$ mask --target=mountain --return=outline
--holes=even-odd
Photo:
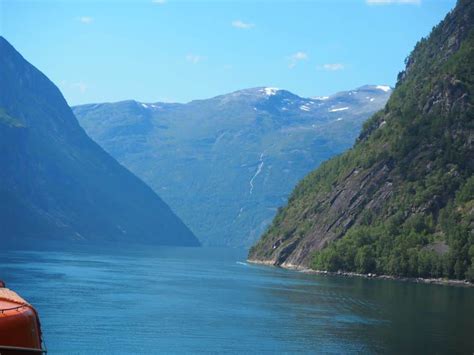
[[[52,240],[83,240],[87,242],[118,241],[174,245],[199,245],[197,239],[161,199],[145,184],[114,160],[85,134],[57,87],[45,76],[22,57],[4,38],[0,37],[0,233],[2,245],[39,245]]]
[[[204,100],[197,100],[186,104],[164,103],[143,103],[132,101],[76,106],[73,110],[81,125],[92,138],[121,163],[150,185],[194,231],[202,243],[216,246],[249,247],[265,229],[298,180],[322,161],[348,148],[354,141],[364,120],[384,105],[392,90],[386,86],[366,86],[355,90],[318,98],[302,98],[288,91],[265,87],[246,89]]]
[[[258,262],[291,267],[310,267],[321,270],[429,277],[474,278],[474,75],[474,1],[461,0],[439,25],[435,27],[429,37],[420,41],[406,61],[406,69],[399,74],[397,85],[385,107],[366,122],[361,134],[352,149],[326,162],[303,179],[293,191],[286,206],[281,209],[260,241],[250,250],[249,259]]]

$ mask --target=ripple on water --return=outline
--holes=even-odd
[[[126,251],[92,250],[56,251],[0,252],[0,277],[37,307],[40,313],[46,340],[51,353],[75,353],[225,352],[381,353],[452,352],[453,349],[468,353],[474,348],[474,342],[470,332],[474,327],[474,290],[426,285],[311,275],[245,263],[245,251],[198,248],[149,248]]]

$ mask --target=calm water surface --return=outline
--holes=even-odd
[[[245,262],[245,251],[201,248],[147,248],[129,250],[105,251],[97,249],[69,251],[0,251],[0,277],[37,307],[40,314],[46,343],[50,353],[116,354],[125,353],[227,352],[250,353],[300,352],[307,353],[459,353],[472,354],[474,350],[474,289],[407,283],[391,281],[309,275],[273,268],[249,265]]]

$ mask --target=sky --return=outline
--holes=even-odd
[[[455,0],[337,0],[287,1],[279,0],[241,1],[117,0],[41,0],[0,0],[0,33],[28,60],[52,80],[60,89],[70,105],[134,99],[143,102],[186,102],[210,97],[250,87],[269,86],[288,90],[303,97],[321,96],[352,89],[366,84],[395,85],[396,76],[404,67],[404,61],[419,39],[428,35],[433,27],[455,6]]]

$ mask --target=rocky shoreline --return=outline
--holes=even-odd
[[[442,285],[447,286],[474,287],[474,283],[464,280],[456,280],[437,278],[423,278],[401,277],[386,275],[380,275],[371,273],[365,274],[341,271],[333,272],[322,270],[316,270],[296,265],[285,263],[281,265],[275,265],[273,261],[265,260],[258,260],[248,259],[247,262],[249,263],[270,266],[279,267],[304,273],[331,276],[354,277],[360,277],[370,279],[376,279],[391,280],[407,282]]]

